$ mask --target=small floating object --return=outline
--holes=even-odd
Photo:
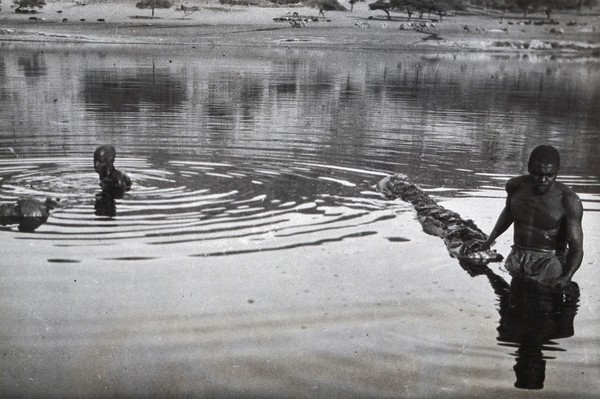
[[[0,225],[19,224],[19,231],[32,232],[47,221],[51,210],[59,203],[48,197],[44,203],[34,198],[19,198],[15,204],[0,204]]]

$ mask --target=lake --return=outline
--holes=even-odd
[[[10,203],[21,197],[59,199],[47,222],[32,233],[19,232],[16,226],[0,227],[2,250],[0,290],[1,397],[341,397],[530,397],[531,391],[515,388],[526,380],[544,390],[544,397],[594,397],[600,388],[599,260],[600,214],[600,59],[540,54],[371,52],[267,48],[85,45],[87,44],[0,43],[0,203]],[[525,173],[529,151],[542,142],[561,150],[561,180],[578,192],[584,204],[585,259],[574,279],[579,287],[559,296],[513,282],[501,264],[492,264],[484,274],[470,273],[449,257],[441,239],[424,234],[409,203],[385,200],[374,187],[387,174],[402,173],[445,206],[472,220],[489,233],[504,203],[504,182],[513,175]],[[92,158],[95,147],[111,143],[117,150],[116,167],[133,178],[133,188],[120,200],[98,198],[100,189]],[[507,256],[512,242],[512,229],[499,238],[495,249]]]

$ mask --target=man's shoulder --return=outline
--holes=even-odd
[[[581,208],[582,206],[580,198],[572,189],[564,184],[559,182],[555,182],[554,186],[559,189],[562,196],[563,202],[567,208]]]
[[[114,169],[112,173],[113,177],[120,179],[127,179],[129,178],[126,173],[123,172],[117,169]]]
[[[121,184],[124,184],[128,189],[130,185],[131,187],[131,180],[127,174],[116,169],[114,169],[113,172],[113,178]]]
[[[506,182],[505,188],[508,193],[511,194],[515,192],[520,188],[525,185],[529,183],[530,179],[528,175],[520,175],[522,176],[517,176],[510,179]]]
[[[557,181],[554,184],[554,186],[560,190],[564,195],[571,195],[577,197],[578,197],[576,193],[568,186],[561,182]]]

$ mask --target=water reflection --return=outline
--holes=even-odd
[[[97,193],[95,197],[94,207],[96,216],[100,216],[112,218],[117,216],[115,199],[111,194],[104,191],[100,191],[102,192]]]
[[[543,355],[543,351],[561,351],[552,340],[574,336],[573,322],[577,311],[580,293],[577,284],[573,283],[564,291],[541,286],[535,282],[518,278],[514,278],[511,282],[509,293],[500,297],[500,320],[498,340],[509,345],[514,344],[518,345],[514,369],[516,377],[515,387],[527,389],[542,389],[544,384],[546,359],[553,359]]]
[[[47,68],[43,52],[39,52],[26,56],[18,56],[18,64],[19,68],[23,73],[24,77],[30,77],[43,76],[47,74]]]
[[[208,91],[208,97],[206,103],[206,110],[207,126],[211,131],[215,131],[217,134],[211,134],[211,138],[217,143],[222,143],[227,141],[228,136],[225,132],[232,132],[235,128],[235,117],[233,104],[235,100],[231,95],[236,92],[230,88],[229,84],[217,81],[209,86]]]
[[[486,275],[494,291],[498,297],[500,321],[497,329],[499,345],[516,348],[514,369],[516,380],[513,386],[523,389],[540,389],[544,388],[546,361],[554,358],[543,353],[563,351],[554,340],[574,336],[574,319],[577,313],[580,295],[579,286],[573,281],[568,288],[561,289],[543,286],[532,280],[518,277],[513,277],[510,284],[486,266],[480,267],[476,270],[465,264],[460,265],[472,276],[482,274]]]
[[[154,66],[151,70],[144,69],[133,71],[109,70],[89,70],[84,74],[82,91],[86,102],[95,106],[92,110],[98,110],[115,113],[148,111],[167,112],[175,112],[186,99],[186,91],[184,79],[166,70],[157,70]]]
[[[474,187],[472,176],[456,173],[454,169],[512,172],[522,170],[530,149],[541,142],[552,142],[567,158],[580,160],[566,165],[564,173],[584,176],[600,167],[594,149],[598,146],[600,66],[596,60],[526,59],[464,54],[356,54],[314,51],[283,55],[267,49],[223,59],[220,51],[205,50],[201,57],[193,54],[161,56],[160,51],[135,54],[94,51],[31,50],[10,47],[0,55],[1,75],[20,76],[27,70],[46,68],[45,75],[26,79],[11,79],[1,76],[0,129],[7,133],[0,136],[0,145],[13,147],[20,154],[53,156],[55,148],[80,156],[84,146],[115,136],[124,152],[147,158],[160,149],[162,160],[206,159],[231,162],[287,162],[298,159],[334,165],[402,172],[425,184]],[[34,139],[21,141],[16,132],[27,131]],[[82,65],[75,71],[71,65]]]

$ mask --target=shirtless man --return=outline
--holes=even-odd
[[[129,177],[120,171],[114,168],[114,164],[116,153],[114,147],[107,145],[103,145],[96,148],[94,155],[94,167],[100,178],[100,184],[102,191],[111,195],[115,198],[119,198],[123,196],[124,193],[130,189],[132,183]]]
[[[506,269],[513,275],[519,275],[533,279],[543,284],[567,286],[582,263],[583,255],[583,234],[581,225],[583,213],[583,208],[579,198],[572,190],[563,184],[555,181],[560,167],[560,159],[558,151],[551,146],[542,145],[535,148],[530,155],[528,166],[529,174],[512,178],[506,184],[507,197],[505,206],[487,240],[471,240],[465,244],[465,252],[489,249],[495,239],[503,233],[514,223],[514,244],[511,252],[506,261]]]

